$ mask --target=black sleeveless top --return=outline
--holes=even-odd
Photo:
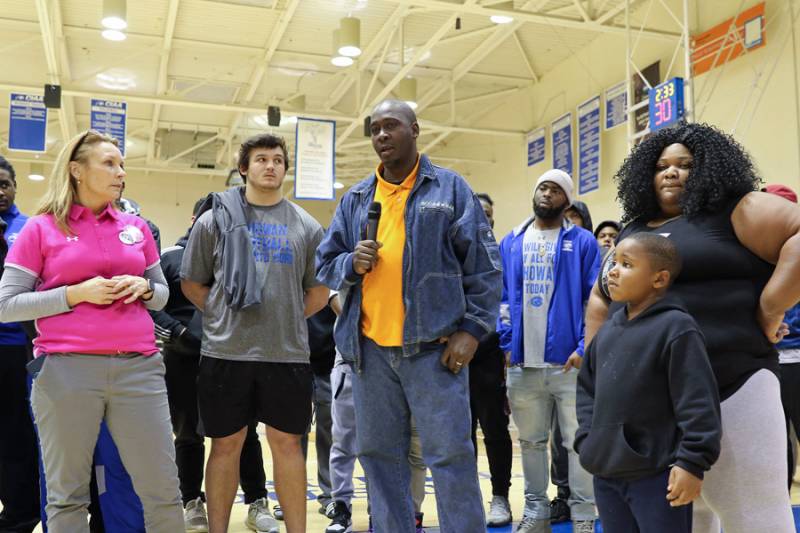
[[[777,374],[779,369],[777,351],[773,344],[765,337],[756,319],[756,314],[762,290],[772,274],[774,266],[758,257],[743,246],[735,236],[730,216],[739,201],[735,201],[719,213],[699,215],[690,220],[685,217],[676,218],[656,228],[650,228],[643,222],[632,221],[620,234],[619,241],[634,233],[644,231],[666,236],[676,245],[683,263],[682,271],[670,289],[670,293],[679,297],[704,334],[709,358],[718,383],[721,399],[729,398],[756,371],[766,368]],[[620,304],[612,304],[610,315]]]

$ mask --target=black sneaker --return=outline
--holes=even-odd
[[[550,520],[551,524],[569,521],[571,517],[570,509],[566,500],[559,498],[555,498],[550,503]]]
[[[331,524],[326,528],[325,533],[352,533],[352,526],[351,513],[346,504],[341,501],[335,501],[334,504],[333,515]]]

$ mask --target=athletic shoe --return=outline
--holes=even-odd
[[[333,519],[335,515],[336,509],[336,500],[332,500],[324,507],[320,507],[319,513],[327,517],[328,518]]]
[[[487,527],[500,527],[508,525],[512,522],[512,515],[509,501],[507,497],[496,495],[494,495],[490,503],[487,518]]]
[[[556,497],[550,503],[550,520],[551,524],[569,521],[571,518],[571,514],[569,506],[566,500],[559,497]]]
[[[535,519],[531,517],[524,517],[523,519],[517,527],[516,533],[551,533],[551,528],[549,520],[543,519]]]
[[[352,530],[352,526],[351,513],[346,503],[342,501],[335,501],[328,505],[328,509],[334,506],[332,510],[333,514],[331,524],[326,528],[325,533],[350,533]]]
[[[573,529],[574,533],[594,533],[595,529],[595,522],[592,520],[587,520],[583,521],[573,521]]]
[[[274,518],[280,521],[283,521],[284,517],[282,509],[279,503],[273,506],[273,508]]]
[[[187,502],[184,509],[184,522],[186,533],[208,533],[209,527],[207,515],[203,500],[199,496],[197,499]]]
[[[266,498],[261,498],[249,504],[248,515],[245,524],[248,528],[259,533],[279,533],[279,525],[269,510],[268,503]]]
[[[423,521],[424,513],[415,513],[415,525],[416,529],[415,533],[425,533],[425,530],[423,526]]]

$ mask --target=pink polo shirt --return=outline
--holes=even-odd
[[[51,214],[33,216],[20,233],[6,260],[6,266],[14,266],[38,277],[36,290],[41,291],[79,283],[97,276],[108,278],[118,275],[143,276],[145,270],[157,264],[160,259],[156,245],[146,222],[137,216],[121,213],[110,205],[96,217],[88,208],[74,204],[69,215],[69,223],[74,235],[65,235],[57,226]],[[70,312],[38,319],[36,323],[39,336],[34,342],[36,354],[73,352],[92,354],[111,354],[134,352],[150,355],[156,352],[153,322],[141,300],[126,305],[122,299],[108,305],[98,305],[85,302],[75,306]]]

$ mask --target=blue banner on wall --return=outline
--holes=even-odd
[[[567,113],[552,122],[552,133],[553,167],[565,171],[572,177],[573,158],[572,157],[572,142],[571,113]]]
[[[597,190],[599,186],[600,158],[600,96],[596,96],[578,106],[578,157],[579,161],[578,178],[578,194],[580,195]]]
[[[623,81],[609,88],[605,92],[605,129],[609,130],[626,123],[627,119],[627,83]]]
[[[543,127],[532,131],[527,136],[527,156],[528,166],[532,166],[545,160],[546,141],[545,134],[545,130]]]
[[[127,103],[106,100],[92,99],[91,103],[90,128],[115,138],[119,141],[119,148],[123,156],[125,155],[125,137],[126,125]]]
[[[35,95],[15,93],[10,93],[9,124],[9,149],[27,151],[42,152],[46,150],[47,109],[41,95]]]

